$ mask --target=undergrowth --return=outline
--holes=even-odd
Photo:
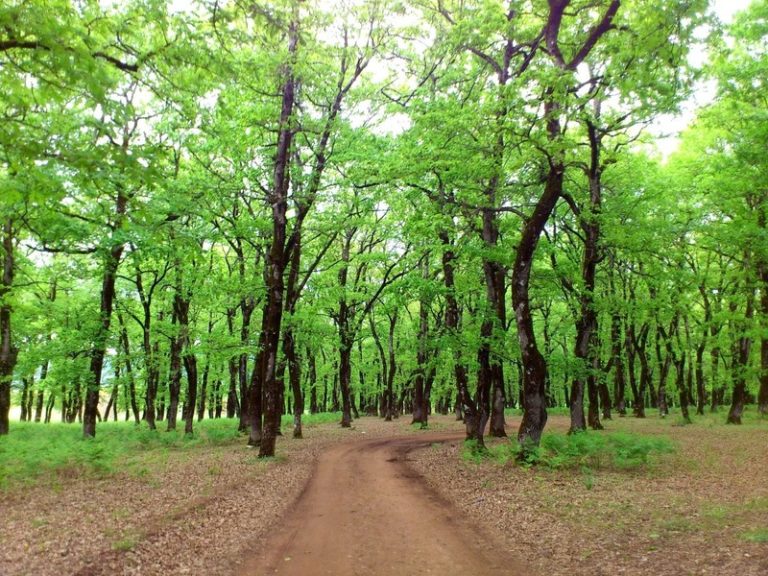
[[[80,477],[104,477],[124,468],[127,460],[161,458],[171,451],[190,451],[197,448],[220,446],[240,443],[245,445],[245,439],[237,430],[237,419],[205,419],[196,423],[193,435],[184,435],[184,421],[178,422],[176,431],[165,432],[166,421],[158,421],[158,430],[152,431],[143,423],[137,426],[130,422],[103,422],[98,425],[96,438],[83,439],[81,424],[13,422],[10,434],[0,439],[0,491],[16,486],[32,485],[44,479],[53,480]],[[307,427],[340,420],[339,412],[303,416],[303,425]],[[289,438],[292,425],[292,416],[284,416],[282,424],[285,437]]]
[[[479,447],[476,441],[469,441],[465,443],[462,453],[464,460],[479,462],[485,460],[493,460],[501,465],[513,461],[529,467],[533,465],[557,470],[564,469],[598,470],[603,469],[623,470],[640,468],[648,464],[652,457],[673,452],[675,448],[669,439],[656,436],[646,436],[621,432],[604,433],[583,432],[569,435],[550,433],[544,435],[539,447],[527,447],[524,451],[514,442],[501,443],[485,448]]]

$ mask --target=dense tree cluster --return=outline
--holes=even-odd
[[[601,418],[679,406],[683,417],[730,403],[729,421],[738,423],[748,402],[768,412],[768,265],[766,165],[767,2],[759,0],[723,32],[705,1],[667,2],[660,0],[393,0],[168,2],[164,0],[11,2],[0,8],[0,432],[8,433],[10,401],[21,405],[21,419],[82,421],[85,436],[94,436],[98,419],[119,416],[174,430],[180,414],[190,434],[196,417],[234,417],[263,456],[273,455],[282,413],[290,411],[299,437],[303,412],[340,411],[342,427],[363,412],[391,418],[408,411],[425,426],[430,412],[454,410],[466,423],[468,439],[505,435],[504,408],[521,407],[524,415],[517,437],[523,447],[538,443],[551,406],[570,407],[572,430],[601,427]],[[675,113],[705,73],[718,94],[684,135],[678,152],[662,162],[644,129],[662,115]],[[690,66],[690,52],[707,46],[711,59],[704,72]]]

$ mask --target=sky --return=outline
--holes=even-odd
[[[692,121],[695,115],[696,109],[707,104],[715,98],[715,85],[711,82],[701,82],[694,92],[692,98],[682,104],[679,115],[662,115],[651,125],[650,130],[657,138],[657,146],[663,157],[667,157],[676,150],[680,142],[679,135]],[[730,23],[736,13],[747,8],[752,0],[711,0],[712,9],[724,24]],[[706,51],[699,49],[692,52],[690,60],[697,65],[705,63],[707,59]]]

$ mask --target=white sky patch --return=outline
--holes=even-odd
[[[691,97],[681,105],[681,110],[677,115],[669,114],[661,115],[651,124],[650,131],[656,138],[656,147],[665,159],[677,149],[680,143],[680,135],[691,123],[694,119],[698,109],[712,102],[716,95],[716,83],[710,79],[697,84]],[[725,25],[731,23],[736,13],[749,7],[752,0],[711,0],[710,4],[712,10]],[[689,62],[696,67],[704,65],[708,59],[708,54],[703,46],[696,46],[689,55]]]

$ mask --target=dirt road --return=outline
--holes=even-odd
[[[455,433],[439,434],[431,433],[399,438],[366,440],[334,446],[320,457],[316,470],[305,491],[282,523],[278,525],[266,545],[262,556],[253,558],[243,567],[242,575],[255,576],[277,575],[284,576],[368,576],[409,575],[514,576],[524,571],[504,556],[503,549],[492,545],[481,530],[461,518],[453,508],[426,487],[404,461],[411,450],[434,443],[461,439]]]

